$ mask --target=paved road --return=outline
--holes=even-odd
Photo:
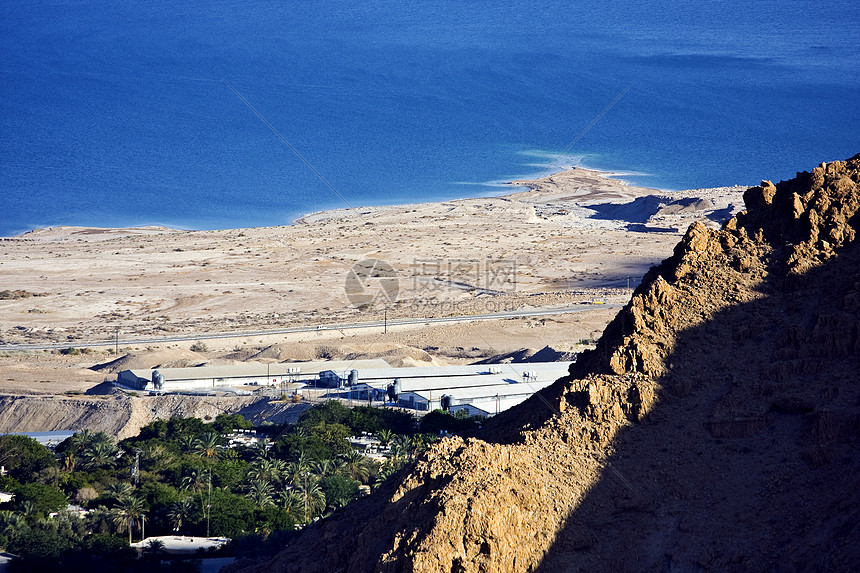
[[[89,341],[77,340],[60,343],[40,344],[16,344],[0,345],[0,351],[61,349],[73,346],[77,348],[112,346],[116,344],[125,346],[130,345],[155,344],[184,341],[201,341],[218,339],[239,338],[296,333],[369,328],[382,328],[405,325],[425,325],[502,319],[511,318],[545,316],[574,313],[598,309],[623,307],[623,303],[608,303],[606,304],[585,304],[563,308],[551,308],[517,311],[506,311],[476,315],[466,315],[430,318],[414,318],[371,321],[367,322],[326,324],[322,325],[245,331],[235,331],[180,335],[161,337],[146,337],[94,340]]]

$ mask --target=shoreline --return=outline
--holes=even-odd
[[[514,311],[624,301],[647,270],[669,255],[692,220],[705,220],[714,225],[742,205],[740,187],[670,195],[629,186],[592,171],[577,169],[557,173],[537,181],[518,181],[502,196],[324,211],[306,216],[291,225],[196,231],[149,226],[135,228],[47,227],[2,241],[4,256],[0,260],[0,344],[74,344],[116,338],[123,341],[160,339],[202,333],[264,330],[405,318],[417,319],[411,327],[351,333],[333,329],[207,342],[217,360],[248,360],[273,344],[282,349],[271,358],[299,360],[390,350],[445,362],[491,356],[550,345],[565,346],[596,337],[616,312],[609,308],[543,318],[514,318],[436,326],[423,319],[445,316],[466,317],[500,309]],[[61,378],[80,390],[101,381],[103,376],[88,369],[86,355],[54,353],[0,357],[1,388],[62,388]],[[371,259],[388,263],[396,289],[382,305],[377,298],[358,299],[350,275]],[[159,344],[151,366],[177,360],[202,361],[191,341]],[[366,279],[369,290],[359,289],[362,298],[382,285]],[[145,352],[152,345],[140,342],[126,352]]]
[[[45,227],[3,241],[6,256],[0,263],[0,291],[47,293],[51,295],[19,301],[0,300],[0,338],[14,342],[17,328],[67,328],[77,331],[92,331],[128,320],[142,320],[137,329],[167,328],[163,315],[178,328],[235,329],[251,323],[263,307],[279,309],[277,321],[296,320],[323,323],[342,318],[354,319],[358,311],[347,299],[343,282],[353,264],[370,259],[386,260],[397,274],[399,285],[396,313],[407,313],[406,306],[456,302],[469,312],[487,296],[507,298],[515,305],[527,304],[527,297],[606,287],[613,289],[639,277],[668,253],[692,221],[701,219],[715,225],[742,207],[741,187],[668,194],[624,184],[596,171],[579,168],[561,171],[539,180],[513,180],[508,193],[494,197],[477,197],[445,201],[326,210],[304,215],[290,225],[195,231],[152,226],[125,228]],[[516,270],[509,283],[487,284],[487,264],[507,260]]]
[[[561,167],[539,179],[517,179],[504,182],[498,192],[491,192],[474,196],[457,197],[450,199],[425,201],[413,203],[385,203],[377,205],[364,205],[320,210],[304,213],[280,225],[272,225],[241,227],[235,226],[219,228],[191,228],[175,225],[144,224],[113,227],[78,225],[56,225],[40,226],[12,235],[0,237],[0,241],[27,239],[27,235],[54,230],[77,229],[108,233],[121,231],[146,233],[150,231],[173,232],[204,232],[287,227],[330,218],[329,214],[338,214],[359,211],[374,211],[384,209],[394,209],[480,199],[503,199],[523,192],[512,190],[518,186],[530,187],[529,183],[533,182],[537,188],[541,188],[541,183],[567,173],[586,174],[591,177],[608,182],[614,182],[623,187],[633,190],[646,190],[655,194],[683,193],[680,191],[636,186],[620,178],[628,173],[621,171],[604,171],[578,165]]]
[[[359,212],[366,214],[388,210],[395,210],[487,199],[519,199],[524,192],[534,191],[538,193],[546,186],[546,182],[551,182],[560,176],[566,179],[575,178],[582,175],[582,185],[592,185],[601,181],[608,185],[616,187],[620,191],[628,189],[631,197],[639,196],[643,191],[661,194],[666,192],[658,189],[637,187],[618,179],[612,178],[617,174],[577,166],[573,166],[560,169],[539,179],[517,179],[504,182],[505,191],[444,200],[409,203],[399,203],[326,209],[307,213],[293,220],[291,224],[305,224],[314,223],[344,215]],[[526,191],[516,190],[517,187],[527,187]]]

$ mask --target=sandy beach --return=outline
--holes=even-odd
[[[0,241],[0,337],[3,345],[43,343],[69,344],[120,337],[122,353],[160,352],[157,364],[257,359],[286,360],[387,353],[395,359],[450,362],[465,361],[550,345],[572,350],[579,341],[595,337],[616,311],[608,308],[573,314],[448,325],[393,328],[388,331],[322,331],[301,334],[206,340],[204,352],[190,352],[191,342],[139,345],[139,338],[369,321],[375,319],[479,314],[501,309],[564,308],[584,303],[623,303],[646,270],[666,258],[693,219],[717,225],[742,207],[742,187],[669,192],[633,187],[592,170],[569,169],[537,181],[516,181],[508,195],[431,203],[333,210],[306,215],[290,226],[204,231],[181,231],[162,228],[111,229],[66,227],[41,229]],[[114,348],[104,347],[82,355],[60,355],[56,351],[6,352],[0,362],[0,391],[84,389],[104,378],[87,367],[110,359]]]

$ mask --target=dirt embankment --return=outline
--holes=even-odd
[[[173,417],[195,417],[203,419],[213,419],[220,413],[239,413],[256,423],[268,420],[276,423],[295,422],[308,405],[273,402],[261,397],[221,397],[172,395],[162,396],[133,397],[122,394],[108,394],[90,398],[47,396],[0,396],[0,432],[16,432],[88,429],[92,431],[103,431],[122,439],[137,435],[140,428],[158,419],[169,419]]]
[[[860,245],[855,241],[860,207],[860,155],[847,161],[830,163],[776,185],[766,181],[743,196],[748,209],[715,231],[693,223],[672,257],[647,274],[628,304],[608,326],[597,347],[572,367],[571,376],[489,422],[475,437],[445,439],[373,495],[312,526],[268,563],[237,563],[232,570],[249,572],[418,571],[474,572],[505,571],[828,570],[851,570],[860,560],[860,395]]]

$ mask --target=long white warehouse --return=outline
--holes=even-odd
[[[342,370],[367,368],[376,370],[391,369],[390,365],[383,359],[369,359],[348,361],[323,361],[263,364],[253,363],[233,365],[124,370],[119,373],[117,381],[120,385],[139,390],[170,391],[195,390],[250,385],[259,386],[298,382],[310,382],[318,380],[320,372],[333,369]]]

